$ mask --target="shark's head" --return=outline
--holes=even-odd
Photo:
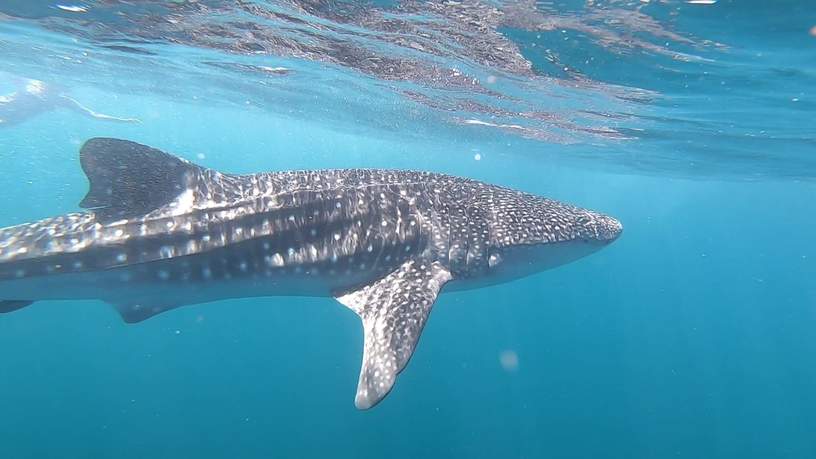
[[[489,229],[490,239],[488,250],[488,276],[499,282],[522,277],[576,260],[599,250],[617,239],[622,231],[622,224],[613,217],[533,195],[504,189],[500,190],[492,195],[491,211],[486,215]]]

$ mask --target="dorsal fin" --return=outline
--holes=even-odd
[[[110,138],[94,138],[87,141],[80,150],[80,159],[82,167],[90,183],[90,190],[79,205],[84,208],[93,209],[103,217],[124,218],[143,214],[167,204],[194,183],[199,167],[187,161],[153,148],[130,141]]]

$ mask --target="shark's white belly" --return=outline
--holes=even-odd
[[[151,274],[145,275],[145,267],[124,267],[105,270],[46,276],[38,276],[0,281],[0,294],[3,298],[32,301],[45,300],[71,300],[98,299],[114,304],[131,304],[140,303],[165,306],[177,306],[215,301],[224,299],[272,296],[310,296],[325,297],[332,296],[345,288],[369,281],[378,275],[373,271],[364,271],[339,273],[314,271],[299,268],[272,272],[248,272],[242,275],[209,279],[186,280],[183,275],[179,278],[165,277],[160,266],[146,269]]]
[[[125,268],[104,271],[36,277],[0,282],[0,291],[3,297],[33,301],[40,300],[64,300],[97,299],[118,303],[124,302],[129,303],[137,299],[154,299],[165,303],[188,304],[231,298],[266,296],[330,296],[332,284],[324,276],[286,275],[260,276],[248,276],[239,278],[189,282],[177,281],[164,282],[160,279],[155,281],[135,280],[129,270]]]

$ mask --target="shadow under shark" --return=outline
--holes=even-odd
[[[425,172],[363,169],[276,172],[236,176],[207,169],[155,149],[125,140],[94,138],[84,144],[79,155],[91,188],[80,205],[88,210],[0,230],[0,312],[11,312],[39,300],[99,299],[112,304],[129,324],[181,306],[239,297],[306,295],[333,297],[361,317],[364,329],[364,352],[355,403],[359,409],[369,409],[385,397],[410,359],[439,291],[450,282],[449,289],[472,288],[512,280],[586,256],[617,239],[623,228],[614,218],[526,193],[458,177]]]

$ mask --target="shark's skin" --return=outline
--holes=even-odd
[[[180,306],[238,297],[306,295],[333,297],[362,317],[365,336],[364,355],[355,404],[363,410],[376,404],[391,390],[396,377],[409,360],[440,289],[472,288],[510,280],[578,259],[616,240],[623,227],[614,218],[537,196],[468,179],[433,173],[391,170],[324,170],[232,175],[209,170],[154,149],[124,140],[98,138],[89,140],[81,149],[81,162],[90,182],[90,191],[80,205],[89,210],[0,230],[0,306],[0,312],[11,312],[38,300],[99,299],[114,305],[126,322],[135,323]]]

